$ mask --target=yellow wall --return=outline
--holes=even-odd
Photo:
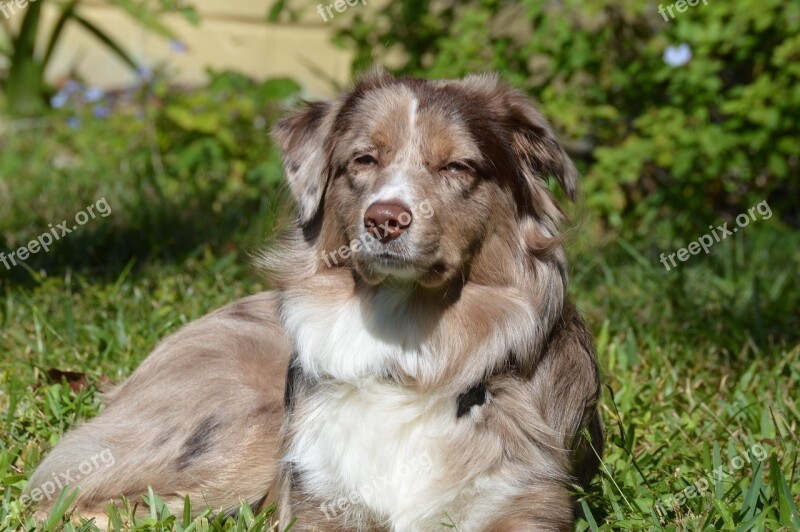
[[[122,11],[102,2],[90,1],[82,4],[81,11],[87,18],[97,23],[127,49],[135,59],[146,65],[167,64],[176,81],[192,84],[201,83],[205,78],[205,68],[209,66],[216,69],[231,68],[258,78],[289,76],[300,81],[310,97],[327,97],[336,92],[327,77],[341,84],[348,81],[350,69],[349,54],[330,45],[332,26],[322,20],[312,2],[297,2],[297,7],[302,9],[300,20],[292,25],[266,23],[266,17],[273,0],[192,0],[201,15],[201,25],[193,26],[176,14],[162,17],[188,49],[182,53],[174,50],[168,41],[144,30]],[[74,26],[67,29],[48,69],[47,78],[56,81],[75,70],[92,85],[108,89],[127,85],[134,81],[135,75],[82,28]],[[45,20],[52,24],[55,18],[55,10],[49,7]],[[371,8],[359,2],[348,10]],[[347,16],[346,12],[338,15],[340,21]]]

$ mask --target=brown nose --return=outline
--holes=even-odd
[[[398,237],[411,225],[412,219],[412,215],[410,209],[402,203],[396,202],[376,202],[369,206],[364,216],[364,224],[366,229],[373,237],[379,240],[384,244]]]

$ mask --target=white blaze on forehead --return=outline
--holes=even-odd
[[[410,177],[407,170],[420,154],[422,144],[417,125],[419,102],[415,96],[411,95],[409,99],[408,110],[408,119],[407,138],[402,149],[393,164],[394,171],[383,187],[370,197],[367,205],[377,202],[399,200],[410,206],[414,205],[415,199],[410,181]]]
[[[409,124],[410,136],[413,140],[416,136],[416,126],[418,106],[418,101],[416,97],[412,97],[409,104]]]

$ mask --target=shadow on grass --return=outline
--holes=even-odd
[[[658,260],[663,250],[651,242],[635,247],[621,238],[614,238],[588,252],[579,252],[578,256],[593,258],[586,265],[573,260],[576,298],[589,300],[588,309],[597,314],[592,320],[601,323],[607,318],[612,319],[611,328],[616,331],[632,331],[639,346],[654,347],[675,344],[700,348],[711,357],[734,359],[745,353],[750,357],[766,353],[779,353],[775,346],[792,347],[800,341],[800,270],[797,266],[796,250],[800,248],[800,232],[777,223],[757,228],[714,247],[709,255],[699,255],[667,272]],[[639,251],[643,246],[651,246],[646,252]]]
[[[246,261],[248,254],[264,246],[271,235],[289,219],[286,197],[284,191],[269,191],[258,197],[243,198],[216,204],[210,197],[179,204],[168,200],[144,201],[138,198],[134,203],[117,208],[107,217],[98,216],[53,243],[47,252],[40,250],[28,257],[24,264],[11,265],[10,271],[0,262],[0,285],[31,287],[38,283],[37,274],[43,272],[48,277],[60,277],[69,272],[77,272],[97,281],[114,281],[132,260],[136,270],[150,264],[178,264],[209,249],[218,254],[237,253]],[[45,226],[34,230],[45,232],[49,228]],[[27,239],[34,239],[39,235],[27,234]],[[6,257],[13,250],[5,249]],[[71,219],[67,227],[74,225]]]

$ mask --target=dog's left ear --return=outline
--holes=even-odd
[[[306,226],[316,215],[322,202],[327,178],[327,165],[326,142],[331,131],[334,119],[340,106],[340,101],[304,103],[304,107],[295,111],[287,117],[279,121],[273,129],[272,134],[281,149],[287,182],[297,205],[300,226]]]
[[[526,181],[531,185],[539,179],[546,184],[548,176],[554,177],[570,201],[575,201],[577,196],[578,176],[575,166],[561,146],[546,119],[534,106],[530,99],[518,91],[509,89],[506,93],[512,138],[511,146],[522,166]]]

